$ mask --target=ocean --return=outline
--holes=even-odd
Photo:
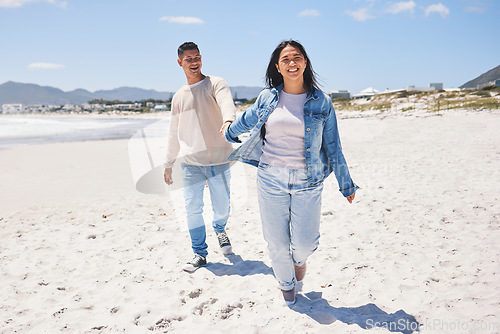
[[[52,117],[18,116],[12,116],[0,116],[0,147],[22,144],[32,144],[75,141],[100,140],[111,139],[123,139],[130,138],[140,130],[153,123],[159,121],[154,119],[119,119],[105,118],[50,116]]]

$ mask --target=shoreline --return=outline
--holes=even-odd
[[[163,119],[170,116],[170,112],[132,113],[134,112],[128,113],[121,112],[113,113],[94,113],[86,112],[88,113],[79,112],[81,113],[73,112],[49,112],[45,113],[10,113],[8,114],[0,113],[0,118],[5,117],[60,117],[77,118],[81,117],[83,118],[87,117],[99,119],[99,118],[134,119]]]
[[[137,132],[150,126],[156,122],[164,121],[168,121],[169,117],[160,118],[140,117],[129,118],[125,117],[120,118],[112,117],[92,117],[95,115],[34,115],[18,116],[10,115],[2,119],[0,116],[0,148],[5,149],[18,145],[33,145],[62,142],[71,142],[105,140],[116,139],[128,139],[135,135]]]

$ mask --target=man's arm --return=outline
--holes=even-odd
[[[166,184],[169,185],[173,184],[172,172],[172,168],[165,168],[164,173],[164,179]]]
[[[223,123],[229,122],[233,122],[236,118],[236,110],[232,96],[229,88],[225,80],[221,79],[216,81],[214,85],[214,95],[221,112],[223,120]]]
[[[165,182],[169,185],[173,183],[172,174],[172,167],[176,160],[180,149],[178,138],[178,132],[179,114],[174,111],[174,107],[172,107],[172,113],[169,126],[169,131],[167,139],[167,144],[166,157],[164,165],[165,168],[164,175]]]

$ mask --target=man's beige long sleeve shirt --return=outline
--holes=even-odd
[[[201,81],[192,85],[185,85],[177,91],[173,98],[171,107],[172,113],[170,122],[165,167],[171,168],[178,157],[182,157],[184,163],[191,165],[206,166],[219,165],[227,162],[227,157],[232,151],[232,145],[226,141],[220,131],[222,124],[227,121],[234,121],[236,117],[234,103],[228,85],[221,77],[207,76]]]

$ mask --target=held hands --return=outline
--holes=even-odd
[[[220,130],[220,133],[224,133],[227,127],[229,127],[229,125],[233,122],[229,120],[225,122],[224,122]]]
[[[352,203],[355,197],[355,193],[353,193],[353,194],[347,197],[346,199],[347,199],[349,203]]]
[[[165,168],[164,173],[164,179],[166,184],[169,185],[173,184],[172,172],[172,168]]]

